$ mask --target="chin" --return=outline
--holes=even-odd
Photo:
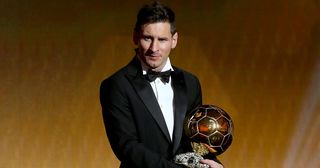
[[[151,68],[154,69],[160,66],[160,64],[156,62],[152,61],[147,61],[147,65]]]
[[[159,66],[152,64],[148,64],[148,67],[152,69],[155,69]]]

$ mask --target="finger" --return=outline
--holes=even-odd
[[[212,160],[206,159],[199,161],[204,164],[206,164],[210,166],[210,168],[223,168],[223,165],[220,164]]]

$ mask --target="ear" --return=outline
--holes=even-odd
[[[173,50],[176,46],[178,41],[178,33],[176,32],[172,37],[172,45],[171,47]]]
[[[139,37],[139,36],[138,32],[134,31],[133,33],[133,37],[132,38],[135,45],[138,45]]]

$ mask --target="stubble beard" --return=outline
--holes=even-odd
[[[147,60],[146,58],[146,63],[149,68],[155,71],[161,71],[165,65],[166,61],[167,60],[162,60],[162,58],[160,57],[155,58],[157,59],[151,59]]]

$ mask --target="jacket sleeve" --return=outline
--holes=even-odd
[[[126,94],[120,84],[115,80],[109,78],[102,82],[100,89],[100,99],[106,131],[109,141],[113,151],[124,167],[155,168],[159,167],[164,168],[178,168],[181,167],[168,160],[163,157],[155,152],[152,151],[147,148],[141,143],[139,141],[133,117],[131,112],[130,107],[129,101]]]

